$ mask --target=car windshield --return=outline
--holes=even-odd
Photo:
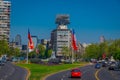
[[[98,62],[96,65],[100,65]]]
[[[72,70],[72,72],[80,72],[80,70],[79,69],[76,69]]]

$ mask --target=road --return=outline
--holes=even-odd
[[[27,71],[24,69],[14,65],[12,63],[8,62],[7,63],[6,62],[4,66],[0,66],[0,80],[25,80],[25,79],[27,75]]]
[[[104,68],[102,68],[99,72],[98,74],[99,80],[120,80],[120,71],[107,70],[109,69],[106,67]]]
[[[102,69],[96,69],[95,70],[94,65],[88,65],[90,66],[81,67],[80,70],[82,71],[82,75],[81,79],[79,78],[71,78],[70,74],[70,70],[65,71],[61,72],[58,73],[50,76],[45,79],[48,80],[119,80],[120,78],[120,71],[109,71],[107,67],[102,68],[104,67],[100,68]]]

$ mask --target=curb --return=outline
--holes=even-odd
[[[25,68],[27,71],[27,75],[25,79],[25,80],[29,80],[29,78],[31,74],[30,70],[29,69],[25,67]]]

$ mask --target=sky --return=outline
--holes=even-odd
[[[68,26],[69,29],[72,29],[71,28],[75,30],[76,36],[77,41],[81,43],[94,43],[99,42],[99,40],[100,36],[104,36],[106,40],[113,39],[120,39],[120,0],[10,0],[11,2],[11,30],[10,34],[11,40],[18,34],[20,34],[22,38],[22,42],[23,44],[27,44],[27,41],[28,27],[32,36],[33,35],[38,36],[39,39],[50,39],[51,33],[52,30],[57,28],[57,26],[55,23],[56,15],[61,14],[69,14],[70,18],[70,23]]]

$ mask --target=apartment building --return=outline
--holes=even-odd
[[[10,1],[0,0],[0,40],[3,39],[7,40],[9,43],[10,33],[10,12],[11,2]]]
[[[62,57],[63,56],[62,52],[62,48],[65,47],[63,46],[70,47],[71,41],[71,30],[67,28],[67,26],[69,23],[69,15],[57,15],[56,19],[57,29],[54,29],[51,33],[51,42],[52,48],[55,52],[56,57]]]

